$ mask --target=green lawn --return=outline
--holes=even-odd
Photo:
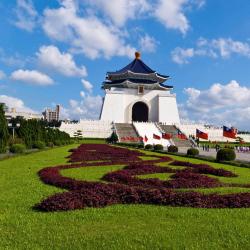
[[[39,179],[37,175],[38,170],[48,166],[53,166],[66,163],[65,157],[69,154],[67,150],[77,145],[62,147],[0,161],[0,249],[134,249],[249,249],[250,243],[250,209],[212,209],[180,208],[146,205],[116,205],[99,209],[91,208],[67,212],[45,213],[33,211],[32,206],[52,194],[64,191],[63,190],[43,184]],[[97,180],[107,172],[114,171],[123,166],[106,166],[104,167],[63,170],[63,175],[74,177],[78,179]],[[224,168],[237,173],[240,177],[230,178],[235,183],[250,183],[250,169],[240,168],[223,165]],[[223,167],[220,164],[207,163],[217,168]],[[170,156],[173,158],[184,161],[184,157]],[[204,162],[196,159],[187,159],[193,162]],[[242,191],[230,188],[227,192]],[[225,190],[217,190],[212,191],[225,192]]]

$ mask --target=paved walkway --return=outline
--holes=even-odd
[[[246,153],[240,153],[236,152],[236,159],[239,160],[246,161],[250,162],[250,152]],[[215,149],[211,149],[208,151],[203,151],[202,148],[199,148],[199,155],[207,156],[211,156],[215,158],[216,158],[216,151]],[[182,147],[184,148],[179,148],[179,152],[182,153],[186,153],[188,148],[186,148]]]

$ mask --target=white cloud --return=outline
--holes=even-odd
[[[102,102],[102,97],[99,95],[96,96],[88,95],[84,97],[83,98],[83,99],[79,101],[72,99],[69,102],[69,107],[67,108],[64,107],[62,116],[63,118],[76,119],[99,119],[99,115],[101,110]]]
[[[82,79],[81,81],[84,88],[85,89],[89,92],[92,92],[93,86],[89,81]]]
[[[17,20],[14,23],[14,25],[21,29],[23,29],[30,32],[35,28],[37,19],[38,18],[38,14],[34,7],[32,0],[17,0],[17,5],[15,9],[16,16]]]
[[[224,85],[219,83],[215,83],[209,88],[205,90],[201,90],[193,88],[188,88],[184,90],[188,98],[185,104],[181,104],[180,107],[182,118],[187,119],[203,121],[207,123],[212,123],[220,125],[225,124],[229,124],[243,128],[249,128],[250,116],[249,117],[250,107],[250,88],[240,85],[237,81],[233,80],[228,83]]]
[[[179,47],[175,48],[171,53],[171,55],[173,62],[174,62],[178,64],[186,64],[190,61],[188,59],[192,58],[195,54],[195,52],[193,48],[183,49]]]
[[[150,52],[154,52],[156,50],[157,42],[154,37],[152,37],[147,34],[146,35],[140,38],[139,43],[140,49],[141,51]]]
[[[219,57],[225,59],[230,58],[233,54],[242,55],[240,56],[250,57],[250,44],[245,42],[237,41],[234,40],[230,38],[221,38],[208,40],[204,38],[199,38],[194,48],[182,48],[178,47],[174,49],[171,53],[172,57],[172,59],[175,63],[182,64],[188,64],[190,59],[196,56],[206,56],[212,58],[217,58]]]
[[[226,58],[230,57],[233,53],[248,57],[250,57],[250,45],[247,43],[246,43],[239,41],[235,41],[230,38],[226,39],[224,38],[220,38],[218,39],[214,39],[211,41],[211,45],[214,49],[218,50],[221,56],[222,57]]]
[[[69,53],[60,52],[60,50],[55,46],[51,45],[49,46],[43,46],[39,48],[39,52],[37,53],[38,61],[41,65],[45,67],[58,72],[66,76],[78,76],[83,77],[87,75],[87,71],[85,67],[83,66],[78,67],[75,62],[72,55]]]
[[[107,25],[95,16],[81,16],[73,1],[68,0],[61,2],[61,7],[56,9],[45,9],[44,14],[43,29],[48,36],[53,39],[69,43],[73,50],[73,51],[85,54],[88,58],[94,59],[103,56],[107,58],[114,56],[133,56],[135,49],[126,43],[123,38],[123,33],[111,25]]]
[[[80,95],[83,99],[85,96],[85,92],[84,91],[80,91]]]
[[[53,84],[53,80],[47,75],[38,71],[34,70],[24,70],[20,69],[13,72],[12,71],[11,78],[12,80],[19,81],[26,83],[28,83],[34,85],[39,85],[43,86],[47,85],[51,85]]]
[[[15,97],[4,95],[0,95],[0,103],[4,103],[10,108],[14,108],[19,112],[23,112],[36,113],[35,111],[30,108],[26,106],[25,106],[24,102],[20,99]]]
[[[4,79],[6,76],[6,75],[1,69],[0,71],[0,80]]]
[[[140,15],[145,13],[149,11],[151,6],[150,5],[147,0],[117,0],[113,1],[101,0],[88,0],[88,3],[96,8],[100,11],[104,13],[105,16],[111,19],[114,24],[120,27],[124,25],[128,21],[126,20],[138,18]]]
[[[155,17],[163,24],[168,28],[172,29],[176,29],[180,31],[184,34],[188,31],[189,27],[189,22],[187,18],[184,13],[184,6],[190,1],[186,0],[159,0],[157,5],[155,8]]]

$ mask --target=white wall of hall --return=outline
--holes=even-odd
[[[145,90],[143,95],[139,94],[137,89],[119,88],[113,88],[110,90],[106,90],[106,93],[101,114],[101,120],[106,121],[111,121],[125,123],[132,123],[132,108],[135,103],[140,101],[145,103],[148,107],[149,111],[149,122],[164,122],[168,124],[175,124],[180,122],[179,117],[176,100],[176,96],[165,90]]]

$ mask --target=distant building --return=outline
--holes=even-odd
[[[45,120],[49,122],[54,121],[59,121],[60,113],[60,106],[58,105],[55,106],[57,107],[53,110],[48,108],[43,112],[43,116],[44,120]]]
[[[42,119],[42,115],[40,114],[33,113],[29,112],[19,112],[15,110],[17,109],[13,108],[9,108],[5,103],[0,103],[1,104],[4,106],[4,110],[6,119],[9,120],[13,118],[21,118],[27,120],[34,119],[38,119],[36,120]]]

